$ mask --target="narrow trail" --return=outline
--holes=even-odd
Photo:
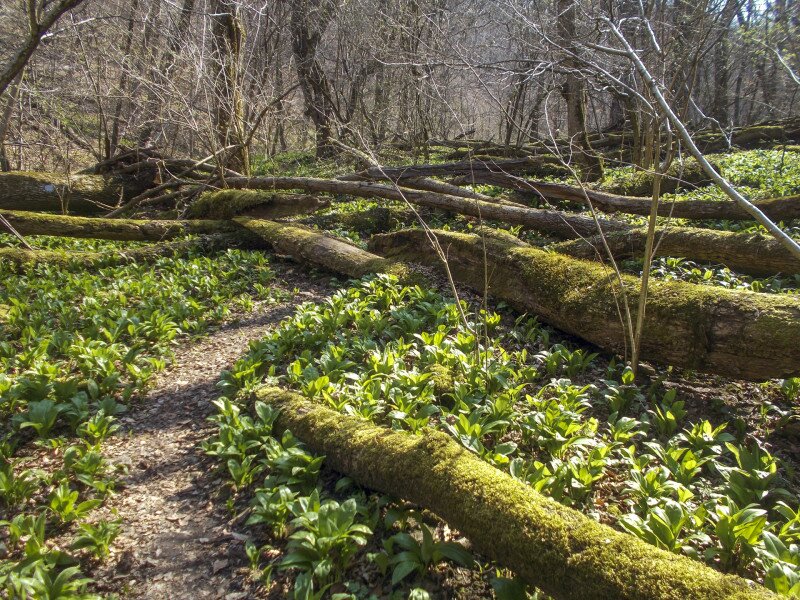
[[[122,532],[113,545],[113,557],[94,574],[104,591],[119,593],[122,597],[155,599],[210,598],[232,600],[255,597],[246,576],[247,564],[243,549],[245,538],[237,529],[241,524],[232,522],[222,494],[224,480],[213,459],[204,455],[200,445],[214,430],[206,418],[214,412],[213,400],[219,396],[216,386],[220,373],[246,352],[250,340],[257,339],[294,309],[298,302],[319,299],[320,293],[303,291],[289,302],[263,309],[222,327],[196,342],[178,347],[174,363],[159,377],[154,389],[121,418],[122,430],[104,445],[104,453],[113,463],[126,465],[129,471],[122,479],[124,485],[106,505],[107,518],[112,518],[114,510],[122,520]]]

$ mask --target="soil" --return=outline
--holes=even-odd
[[[93,572],[101,592],[116,592],[124,597],[156,599],[209,598],[231,600],[256,597],[260,594],[247,574],[249,569],[243,547],[248,535],[227,509],[225,478],[213,459],[204,455],[200,444],[213,433],[213,425],[206,420],[215,410],[212,401],[219,397],[216,386],[221,371],[229,367],[247,350],[249,342],[261,337],[302,302],[318,300],[333,290],[326,278],[311,278],[308,274],[285,270],[281,284],[289,299],[279,304],[257,306],[253,312],[225,325],[198,341],[180,346],[170,367],[160,375],[153,390],[123,417],[121,433],[104,444],[104,453],[111,462],[126,467],[118,493],[105,504],[106,517],[122,519],[123,529],[113,546],[111,558]]]

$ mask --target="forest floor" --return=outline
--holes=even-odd
[[[211,457],[205,455],[200,445],[215,429],[207,419],[215,410],[212,402],[219,397],[216,387],[221,371],[230,367],[247,349],[250,341],[258,339],[302,302],[318,300],[331,292],[322,279],[311,280],[307,272],[299,274],[289,270],[282,273],[281,287],[286,289],[289,299],[279,304],[262,307],[227,323],[195,342],[178,346],[173,364],[159,376],[152,391],[131,408],[130,413],[121,419],[122,428],[118,436],[108,441],[104,448],[110,462],[127,467],[119,492],[102,510],[123,520],[123,531],[115,542],[112,558],[92,573],[102,591],[151,599],[214,598],[232,600],[253,597],[252,581],[247,576],[247,560],[243,548],[247,535],[236,530],[238,524],[226,507],[224,477]]]

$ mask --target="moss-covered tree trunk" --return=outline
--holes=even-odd
[[[800,272],[800,262],[779,242],[770,236],[755,233],[730,232],[688,227],[657,228],[655,252],[657,256],[683,257],[702,262],[720,263],[734,270],[755,275],[795,274]],[[641,257],[645,252],[646,229],[633,229],[627,232],[616,232],[605,235],[607,244],[615,258]],[[606,258],[599,235],[555,244],[550,249],[579,258],[594,260]]]
[[[739,378],[759,380],[800,375],[800,300],[786,295],[758,294],[679,282],[653,281],[650,287],[641,351],[642,359]],[[626,294],[629,306],[636,306],[640,283],[633,277],[623,276],[625,289],[621,290],[607,268],[598,264],[536,249],[506,234],[488,233],[484,236],[436,231],[441,246],[447,249],[450,268],[457,281],[506,301],[519,309],[534,313],[550,324],[612,352],[624,353],[627,336],[618,313],[620,294]],[[406,230],[374,237],[370,249],[386,257],[437,265],[424,231]]]
[[[17,211],[4,211],[3,214],[19,233],[26,235],[43,235],[129,241],[149,241],[158,242],[183,237],[190,234],[203,235],[229,233],[236,233],[247,237],[254,243],[259,239],[254,236],[246,236],[239,225],[227,220],[143,220],[76,217]]]
[[[72,252],[41,250],[30,250],[12,247],[0,248],[0,263],[10,263],[16,271],[22,271],[40,264],[58,265],[79,270],[140,262],[149,262],[165,256],[184,255],[192,251],[204,253],[216,252],[230,248],[265,248],[266,244],[256,239],[243,237],[240,232],[204,236],[193,239],[156,243],[112,253],[104,252]]]
[[[108,212],[108,208],[130,199],[152,186],[152,181],[131,177],[109,177],[98,175],[77,174],[69,176],[45,172],[8,172],[0,174],[0,209],[38,211],[92,215]]]
[[[272,247],[278,253],[288,255],[298,260],[311,263],[350,277],[361,277],[369,273],[387,272],[396,274],[401,277],[409,277],[412,273],[402,264],[368,252],[352,244],[311,229],[301,226],[245,217],[239,217],[234,220],[246,230],[258,236]]]
[[[444,433],[434,432],[418,435],[393,431],[366,423],[363,419],[345,416],[292,393],[276,388],[263,388],[256,393],[257,398],[280,409],[277,427],[289,429],[317,454],[325,455],[326,465],[350,477],[365,487],[408,500],[436,513],[450,525],[465,534],[478,551],[517,573],[521,578],[559,600],[735,600],[775,598],[768,590],[734,576],[724,575],[686,557],[660,550],[626,534],[620,533],[550,499],[479,459]]]

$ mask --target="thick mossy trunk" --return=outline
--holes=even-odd
[[[266,243],[255,237],[244,236],[239,232],[204,236],[194,239],[159,243],[137,248],[122,249],[112,253],[106,252],[75,252],[36,250],[12,247],[0,248],[0,262],[13,264],[15,271],[22,272],[39,264],[60,265],[71,269],[80,270],[140,262],[150,262],[165,256],[180,256],[192,251],[207,253],[222,251],[231,248],[267,248]]]
[[[126,177],[110,177],[99,175],[76,174],[69,176],[46,172],[9,172],[0,174],[0,210],[20,210],[93,215],[108,212],[108,208],[130,199],[152,186],[152,182],[146,178]]]
[[[410,208],[399,206],[375,206],[364,210],[355,212],[333,213],[322,215],[313,215],[300,220],[303,224],[316,226],[325,229],[331,229],[339,227],[369,236],[378,233],[384,233],[401,228],[413,226],[417,221],[415,214]],[[423,214],[423,218],[428,218],[431,211],[426,211],[419,209]]]
[[[404,279],[412,277],[410,270],[401,263],[372,254],[350,243],[302,226],[255,219],[248,217],[239,217],[234,220],[246,230],[258,236],[278,253],[288,255],[296,259],[318,265],[334,272],[356,278],[372,273],[385,272],[395,274]]]
[[[794,118],[778,122],[764,123],[735,129],[730,138],[730,146],[743,149],[766,147],[771,147],[777,144],[800,142],[800,119]],[[694,136],[696,143],[703,153],[727,150],[729,146],[728,141],[719,132],[700,132]]]
[[[31,212],[4,211],[3,214],[19,233],[26,235],[42,235],[129,241],[161,241],[183,237],[190,234],[207,235],[241,232],[241,228],[231,221],[221,220],[141,220],[76,217],[43,214]]]
[[[444,433],[430,431],[422,435],[393,431],[332,411],[298,395],[276,388],[261,388],[255,397],[280,409],[277,427],[289,429],[316,453],[326,456],[326,465],[370,489],[406,499],[434,512],[467,537],[476,549],[555,598],[563,600],[625,599],[630,600],[735,600],[775,598],[768,590],[734,576],[724,575],[686,557],[661,550],[597,522],[542,495],[479,459]]]
[[[700,262],[721,263],[733,270],[754,275],[800,274],[800,262],[779,242],[771,236],[755,233],[728,232],[686,227],[657,228],[656,235],[656,255],[688,258]],[[627,232],[610,233],[605,236],[609,247],[616,258],[642,257],[645,251],[646,229],[634,229]],[[599,235],[555,244],[550,249],[579,258],[594,260],[607,258]]]
[[[312,213],[330,204],[329,200],[318,196],[308,195],[274,193],[257,190],[226,189],[212,192],[204,192],[190,207],[187,215],[191,218],[222,219],[230,219],[239,215],[243,215],[266,219],[272,219]]]
[[[647,360],[739,378],[761,380],[800,375],[800,300],[789,296],[736,291],[680,282],[654,281],[650,285],[641,354]],[[447,249],[450,268],[456,280],[480,291],[488,286],[483,273],[489,273],[488,292],[522,310],[534,313],[550,324],[612,352],[623,353],[628,339],[619,315],[621,295],[625,293],[629,306],[636,307],[640,284],[636,278],[623,276],[625,290],[620,290],[611,271],[603,265],[533,248],[508,235],[490,231],[484,236],[436,231],[441,246]],[[438,264],[423,231],[406,230],[374,237],[369,248],[386,257],[434,265]]]

